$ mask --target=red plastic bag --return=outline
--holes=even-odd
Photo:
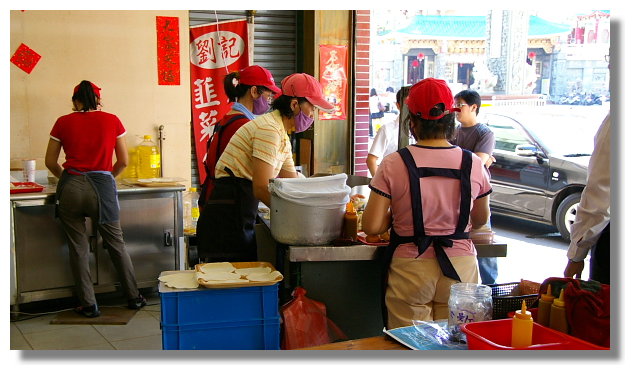
[[[301,287],[296,287],[292,293],[293,299],[281,307],[281,311],[283,322],[283,329],[282,348],[287,350],[292,349],[303,348],[326,344],[333,342],[339,339],[347,339],[346,335],[326,316],[326,306],[321,302],[310,299],[306,296],[306,290]]]

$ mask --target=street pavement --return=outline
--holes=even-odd
[[[542,283],[547,277],[563,277],[563,272],[567,262],[566,254],[569,243],[561,237],[554,227],[513,218],[492,214],[492,229],[495,233],[495,242],[507,244],[507,256],[498,258],[499,275],[496,283],[518,282],[523,279]],[[582,276],[585,281],[589,276],[588,256]]]

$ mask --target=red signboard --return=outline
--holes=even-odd
[[[206,152],[207,141],[213,133],[214,127],[231,108],[230,104],[223,88],[224,77],[229,73],[247,67],[249,63],[248,38],[247,23],[245,19],[236,21],[229,21],[190,27],[190,61],[193,135],[194,133],[200,182],[205,180],[206,173],[202,163]]]
[[[156,16],[157,47],[158,85],[180,85],[180,65],[179,42],[179,21],[178,17],[166,17]]]
[[[346,119],[347,100],[347,77],[348,61],[347,56],[348,46],[344,45],[320,45],[320,82],[323,88],[325,98],[334,105],[334,110],[329,113],[322,111],[318,112],[320,120],[342,120]]]
[[[22,43],[18,48],[10,60],[13,64],[27,73],[30,74],[34,68],[41,58],[41,56],[29,47]]]

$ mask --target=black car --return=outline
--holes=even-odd
[[[496,141],[494,156],[496,160],[490,167],[493,192],[490,197],[491,212],[554,225],[566,241],[570,238],[570,227],[574,221],[582,190],[586,185],[588,164],[593,148],[594,136],[603,118],[601,110],[589,115],[589,111],[577,112],[566,107],[553,106],[528,108],[524,110],[488,108],[480,110],[479,121],[489,126],[495,135]]]

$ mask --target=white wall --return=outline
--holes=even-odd
[[[127,142],[130,147],[136,145],[144,134],[150,134],[157,141],[159,125],[165,125],[164,158],[164,176],[181,177],[188,186],[190,182],[190,109],[188,47],[189,33],[188,11],[46,11],[10,11],[10,56],[22,42],[43,57],[29,75],[10,62],[10,163],[12,168],[19,167],[23,158],[37,158],[39,169],[45,169],[43,160],[51,129],[57,117],[71,112],[72,88],[84,79],[92,81],[102,88],[103,110],[118,115],[128,132]],[[158,86],[157,67],[156,16],[179,17],[180,86]]]

